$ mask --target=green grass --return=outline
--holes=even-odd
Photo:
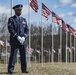
[[[64,63],[58,63],[50,64],[52,63],[48,64],[50,63],[44,63],[42,68],[42,64],[38,63],[37,64],[33,63],[32,63],[31,67],[28,68],[29,74],[25,74],[21,73],[20,65],[16,65],[15,67],[14,74],[12,75],[76,75],[76,64],[74,63],[68,63],[67,65]],[[6,65],[2,64],[0,64],[0,75],[8,75],[7,72],[7,70]]]

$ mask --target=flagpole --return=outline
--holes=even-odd
[[[75,35],[74,37],[74,64],[75,62]]]
[[[67,40],[68,36],[68,32],[66,30],[66,65],[67,63],[67,55],[68,51],[67,53],[67,48],[68,38]]]
[[[10,15],[12,16],[12,12],[13,0],[10,0],[10,10],[11,8],[10,12],[11,11]]]
[[[41,57],[42,67],[43,65],[43,29],[42,18],[42,7],[41,9],[41,22],[42,30],[41,41]],[[41,1],[41,8],[42,6],[42,0]]]
[[[61,51],[60,58],[60,62],[62,62],[62,30],[60,26],[60,47]]]
[[[70,57],[70,62],[72,62],[72,43],[71,38],[72,40],[71,34],[70,32],[70,50],[71,48]]]
[[[40,53],[38,54],[39,56],[39,64],[40,62]]]
[[[30,17],[30,0],[28,0],[28,19],[29,31],[29,48],[31,48],[31,28]],[[31,63],[30,54],[29,54],[30,66],[31,68]]]
[[[35,67],[36,65],[36,48],[35,50]]]
[[[59,59],[60,55],[59,50],[58,51],[58,64],[60,60],[59,61],[60,57]]]
[[[50,62],[50,48],[49,50],[49,64]]]
[[[52,63],[53,65],[54,57],[53,52],[54,46],[54,42],[53,39],[54,41],[53,37],[54,39],[53,32],[53,22],[52,25]]]
[[[6,40],[6,68],[7,66],[7,38]]]
[[[12,12],[13,0],[10,0],[10,16],[12,16]],[[6,68],[7,66],[7,44],[6,45]],[[7,43],[7,39],[6,38],[6,43]]]
[[[70,62],[69,56],[70,58],[69,52],[67,49],[67,62]]]

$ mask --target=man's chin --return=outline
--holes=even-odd
[[[22,15],[20,14],[16,15],[18,16]]]

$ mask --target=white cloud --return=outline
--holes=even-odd
[[[66,14],[59,14],[59,15],[62,19],[65,15]]]
[[[54,4],[53,8],[55,9],[59,7],[57,4]]]
[[[72,21],[75,23],[76,23],[76,18]]]
[[[59,0],[59,1],[62,5],[66,5],[71,3],[73,1],[71,0]]]
[[[5,6],[1,4],[0,5],[0,14],[4,14],[2,13],[6,14],[10,14],[10,9]]]
[[[9,8],[5,5],[0,4],[0,15],[5,14],[9,16],[10,14],[10,8]],[[22,12],[22,15],[28,15],[28,5],[24,5]],[[33,12],[32,8],[31,10],[31,14]],[[14,15],[14,10],[13,13]]]
[[[53,4],[55,5],[51,6],[51,9],[55,9],[63,7],[62,5],[58,4]]]
[[[22,14],[23,15],[28,15],[28,5],[24,5],[23,7]],[[30,13],[33,13],[33,11],[30,6]]]
[[[67,15],[69,16],[71,16],[75,13],[71,12],[68,12]]]
[[[76,8],[76,3],[75,3],[71,5],[71,7]]]
[[[67,12],[67,15],[70,16],[76,16],[76,13],[74,12]]]
[[[22,13],[23,15],[27,15],[28,13],[28,5],[24,5],[23,8]]]

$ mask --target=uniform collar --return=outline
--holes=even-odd
[[[21,18],[21,14],[20,16],[15,15],[17,19]]]

